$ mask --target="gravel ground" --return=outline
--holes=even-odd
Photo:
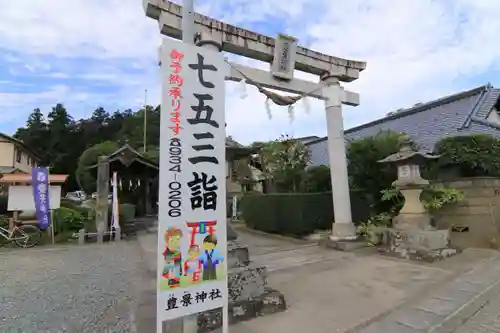
[[[0,332],[50,333],[63,332],[73,333],[90,332],[94,333],[107,332],[137,332],[136,319],[137,298],[143,288],[144,276],[141,254],[136,243],[123,241],[117,244],[75,246],[48,248],[40,247],[28,250],[19,249],[13,250],[0,250]]]

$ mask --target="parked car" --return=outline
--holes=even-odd
[[[96,200],[97,198],[97,192],[93,192],[91,196],[93,200]],[[108,199],[111,200],[112,198],[112,194],[108,194]]]
[[[87,196],[85,192],[83,191],[75,191],[73,192],[68,192],[65,197],[70,200],[78,202],[82,202],[86,200],[87,198]]]

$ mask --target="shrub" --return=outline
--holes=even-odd
[[[76,232],[84,227],[84,223],[85,219],[83,215],[79,212],[75,210],[65,207],[61,207],[53,212],[53,220],[55,227],[54,231],[57,233]]]
[[[119,204],[119,221],[120,227],[124,227],[125,224],[130,221],[134,219],[136,214],[136,206],[132,204],[126,203],[122,203],[124,204]],[[112,219],[112,205],[110,204],[108,208],[108,225],[109,229],[111,227]]]
[[[7,208],[8,204],[8,197],[9,196],[4,195],[0,196],[0,214],[8,214]]]
[[[79,212],[86,219],[93,219],[94,217],[94,209],[90,207],[85,207],[78,203],[67,199],[61,199],[61,207],[68,208],[75,211]]]
[[[303,236],[312,233],[317,230],[329,229],[334,219],[332,199],[331,191],[321,193],[255,194],[243,195],[241,202],[241,209],[244,221],[249,227],[269,233],[276,233],[284,235]],[[365,220],[369,215],[369,208],[361,192],[353,192],[351,195],[351,205],[353,213],[353,219],[355,222]]]
[[[303,182],[304,190],[309,193],[326,192],[331,191],[331,184],[330,169],[328,166],[320,165],[318,166],[314,166],[307,168],[304,174],[304,178]]]
[[[135,218],[136,212],[136,206],[132,204],[128,203],[124,203],[119,205],[119,213],[121,218],[123,218],[124,222],[130,221],[131,220]]]
[[[466,136],[457,136],[445,138],[439,141],[436,145],[434,151],[442,156],[437,160],[437,165],[439,169],[448,169],[452,168],[457,169],[460,177],[491,176],[500,176],[500,140],[490,135],[481,134]]]

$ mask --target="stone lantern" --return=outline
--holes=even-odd
[[[440,155],[432,155],[417,151],[413,147],[412,141],[407,134],[400,138],[401,149],[397,152],[379,161],[381,163],[389,163],[397,165],[398,177],[392,184],[404,196],[405,202],[398,215],[393,220],[393,225],[384,234],[384,243],[386,252],[407,258],[433,260],[455,254],[457,250],[449,248],[450,230],[438,230],[431,226],[431,216],[420,200],[421,193],[424,189],[429,187],[429,181],[421,177],[420,168],[427,160],[438,159]]]
[[[397,152],[379,161],[381,163],[389,163],[397,165],[398,179],[391,184],[402,193],[405,199],[404,205],[399,214],[393,221],[393,228],[402,230],[411,229],[416,229],[427,230],[431,228],[430,221],[430,216],[420,200],[421,192],[429,186],[429,181],[422,178],[420,174],[420,166],[424,164],[426,160],[439,158],[439,155],[431,155],[416,151],[412,147],[412,142],[409,136],[405,135],[400,138],[401,149]]]

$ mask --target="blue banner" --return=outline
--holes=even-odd
[[[50,214],[49,191],[49,173],[47,168],[42,168],[38,167],[32,169],[32,181],[34,197],[34,201],[38,225],[41,230],[44,230],[48,228],[50,224]]]

